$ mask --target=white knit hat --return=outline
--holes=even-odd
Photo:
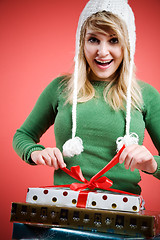
[[[119,137],[116,142],[118,151],[122,146],[124,144],[127,146],[138,142],[138,137],[136,133],[130,133],[131,106],[131,84],[133,69],[134,62],[135,46],[136,40],[135,25],[135,21],[133,12],[129,5],[127,0],[90,0],[86,5],[81,14],[79,19],[77,31],[76,36],[76,45],[75,56],[74,83],[73,101],[72,110],[72,139],[69,139],[63,146],[63,155],[68,157],[72,157],[75,155],[79,155],[83,150],[83,143],[80,138],[76,136],[76,121],[77,99],[77,93],[78,71],[78,61],[80,41],[80,36],[81,28],[83,24],[87,19],[89,17],[93,14],[104,11],[109,12],[116,15],[120,18],[123,19],[127,26],[129,40],[130,48],[130,70],[127,89],[127,94],[126,117],[126,132],[124,137]]]

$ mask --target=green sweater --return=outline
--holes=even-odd
[[[64,158],[68,168],[78,165],[81,167],[84,177],[88,180],[99,171],[113,158],[116,153],[116,139],[125,134],[125,112],[121,110],[115,111],[104,101],[103,92],[106,82],[92,81],[97,96],[85,103],[78,103],[77,108],[77,135],[83,140],[84,152],[79,155],[72,158]],[[13,146],[18,155],[26,162],[30,164],[34,164],[30,157],[31,153],[36,150],[43,150],[45,147],[39,144],[40,138],[50,126],[54,124],[54,130],[56,142],[56,147],[62,151],[62,147],[66,140],[71,139],[72,117],[72,106],[69,104],[65,104],[64,87],[61,83],[63,77],[59,77],[50,83],[42,93],[32,111],[24,123],[17,131],[14,136],[13,142]],[[139,145],[143,143],[145,127],[146,128],[153,142],[159,153],[160,153],[160,94],[150,85],[139,81],[142,91],[144,104],[142,112],[134,109],[131,114],[131,125],[130,132],[134,132],[138,134],[139,138]],[[140,186],[137,184],[141,181],[139,170],[135,169],[134,172],[125,169],[124,164],[117,164],[105,174],[107,177],[113,181],[113,188],[140,194],[141,190]],[[54,173],[54,184],[69,184],[77,181],[59,169]],[[160,156],[154,156],[158,164],[158,169],[153,175],[160,179]]]

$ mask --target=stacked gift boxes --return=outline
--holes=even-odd
[[[65,188],[51,188],[29,188],[26,199],[26,203],[12,203],[11,221],[23,223],[38,224],[45,226],[70,227],[68,228],[79,229],[101,232],[134,236],[142,237],[140,236],[150,237],[154,236],[160,232],[160,216],[155,214],[148,213],[140,210],[141,206],[141,197],[124,194],[113,193],[108,191],[75,191]],[[79,201],[84,206],[80,208],[78,205]]]
[[[142,197],[136,195],[120,191],[121,190],[111,189],[113,182],[105,176],[101,177],[105,173],[119,162],[119,156],[124,147],[120,150],[116,155],[105,167],[88,181],[83,176],[80,167],[78,166],[71,167],[71,170],[65,168],[61,169],[74,178],[83,183],[74,183],[69,186],[71,188],[66,188],[66,186],[56,187],[56,186],[41,188],[29,188],[26,199],[26,203],[12,203],[11,221],[34,224],[40,224],[46,226],[52,226],[65,227],[109,233],[121,234],[126,235],[152,237],[160,232],[160,216],[157,214],[149,214],[140,209],[144,207],[142,205]],[[106,190],[110,189],[109,191],[102,191],[98,190],[94,191],[95,188]],[[87,191],[84,189],[92,189]]]

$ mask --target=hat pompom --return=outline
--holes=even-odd
[[[118,152],[122,147],[123,145],[128,146],[132,145],[133,144],[138,144],[139,140],[139,138],[137,134],[136,133],[132,133],[128,135],[126,135],[123,137],[119,137],[116,142],[117,146],[117,147]]]
[[[73,157],[73,156],[81,154],[82,151],[83,153],[83,144],[82,139],[78,137],[73,137],[75,138],[69,139],[68,142],[67,140],[63,146],[63,155],[66,157]]]

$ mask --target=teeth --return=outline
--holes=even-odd
[[[96,60],[98,62],[103,64],[108,63],[109,63],[113,60],[106,61]]]

